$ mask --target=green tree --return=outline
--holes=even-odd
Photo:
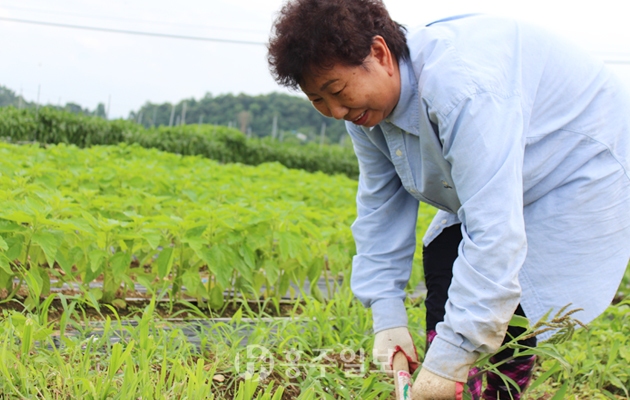
[[[143,114],[142,122],[145,127],[156,126],[168,126],[173,108],[175,116],[180,115],[182,111],[183,103],[186,102],[186,124],[206,123],[218,125],[227,125],[246,130],[250,129],[253,137],[266,137],[272,134],[274,116],[277,116],[277,129],[287,138],[300,132],[306,135],[310,141],[315,141],[319,143],[322,124],[326,122],[326,143],[339,143],[346,134],[344,123],[323,117],[312,106],[309,101],[301,97],[278,93],[254,96],[243,94],[236,95],[228,94],[217,96],[208,93],[202,98],[197,100],[193,98],[184,99],[174,105],[170,103],[156,104],[148,102],[138,110],[130,113],[129,119],[136,120],[139,114]]]

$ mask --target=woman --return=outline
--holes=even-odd
[[[424,265],[427,282],[427,340],[431,343],[413,387],[414,399],[456,398],[480,354],[495,352],[505,339],[509,321],[516,312],[534,321],[570,303],[584,310],[574,316],[584,322],[592,320],[610,304],[630,258],[630,99],[603,64],[569,43],[531,25],[512,20],[478,15],[456,17],[408,31],[391,20],[381,0],[290,0],[280,12],[269,46],[269,63],[275,79],[282,85],[302,90],[322,115],[345,120],[360,166],[356,221],[352,227],[357,247],[352,274],[352,291],[373,312],[375,339],[374,354],[390,368],[392,353],[402,350],[414,367],[419,362],[408,329],[404,301],[415,245],[415,227],[419,200],[440,208],[424,238]],[[527,385],[534,359],[522,356],[502,367],[520,386],[504,388],[490,375],[482,398],[516,398]],[[481,396],[478,384],[469,386],[474,397]],[[509,357],[504,351],[497,359]]]

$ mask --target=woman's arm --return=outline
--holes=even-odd
[[[418,201],[404,189],[392,163],[383,151],[388,151],[384,137],[377,126],[371,133],[374,137],[369,138],[365,132],[353,124],[347,123],[347,128],[352,139],[356,155],[359,161],[360,173],[357,197],[357,218],[352,227],[357,249],[357,253],[353,260],[353,266],[351,284],[355,296],[367,307],[372,307],[375,332],[397,327],[407,326],[407,317],[404,305],[405,288],[409,279],[416,242],[415,233],[418,208]],[[374,144],[373,140],[378,142],[379,146]]]

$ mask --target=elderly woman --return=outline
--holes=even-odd
[[[428,350],[413,388],[414,399],[449,399],[459,396],[472,366],[482,353],[494,353],[505,340],[511,318],[516,313],[534,321],[568,304],[584,309],[575,316],[587,323],[609,306],[630,258],[630,99],[606,67],[563,39],[523,22],[480,15],[453,17],[408,31],[392,20],[381,0],[291,0],[280,10],[270,42],[268,59],[275,79],[282,85],[302,90],[322,115],[345,120],[360,166],[356,222],[352,225],[357,251],[353,261],[352,288],[357,298],[373,312],[374,354],[389,365],[393,352],[403,351],[413,367],[419,362],[407,326],[404,298],[413,258],[418,205],[421,200],[440,209],[424,237],[424,265],[428,294],[426,301]],[[518,398],[530,379],[533,357],[518,357],[502,365],[502,372],[512,377],[519,387],[506,387],[490,374],[483,395],[479,384],[470,386],[474,398]],[[504,351],[494,356],[496,361],[512,356]],[[535,339],[523,344],[535,346]]]

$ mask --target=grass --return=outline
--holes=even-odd
[[[102,319],[96,321],[85,313],[85,301],[78,297],[68,298],[61,294],[49,297],[35,314],[4,309],[0,323],[0,391],[5,399],[138,399],[342,399],[393,399],[393,382],[371,362],[371,313],[354,300],[348,287],[344,284],[329,302],[321,302],[309,297],[294,305],[289,318],[271,318],[264,307],[253,308],[245,301],[232,317],[209,324],[205,312],[191,306],[188,314],[205,323],[184,326],[164,318],[156,311],[157,298],[121,319],[113,308],[102,306]],[[547,343],[538,349],[540,356],[532,389],[523,397],[527,399],[628,399],[630,351],[630,298],[626,290],[627,277],[621,287],[620,298],[626,299],[611,307],[585,330],[577,330],[571,339],[561,344]],[[420,354],[424,347],[424,306],[408,302],[409,324]],[[55,296],[62,310],[49,310]],[[191,328],[195,331],[196,343],[189,342]],[[269,300],[271,309],[281,307],[275,300]]]

